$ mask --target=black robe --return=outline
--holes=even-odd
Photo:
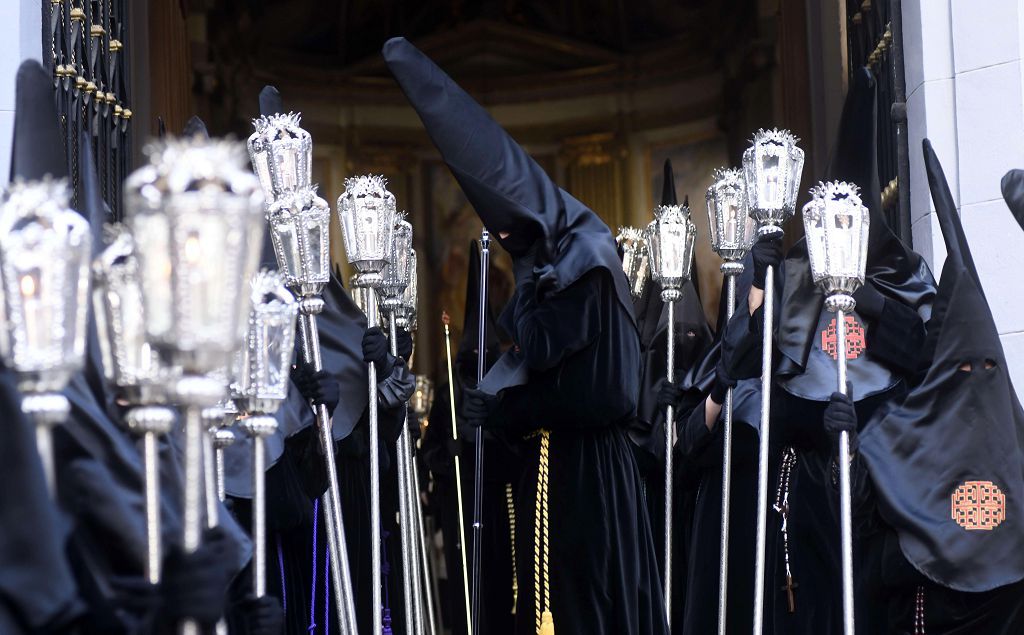
[[[653,540],[643,502],[642,484],[624,428],[634,412],[639,376],[639,347],[632,320],[617,300],[608,272],[594,269],[564,291],[536,302],[533,280],[521,282],[502,322],[512,334],[529,369],[529,382],[502,391],[496,421],[510,436],[521,438],[520,452],[524,459],[523,476],[517,488],[517,566],[520,580],[516,633],[536,632],[534,596],[534,527],[540,440],[530,432],[540,429],[550,430],[549,471],[549,565],[551,609],[556,630],[585,633],[665,633],[667,628]]]

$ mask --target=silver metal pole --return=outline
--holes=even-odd
[[[733,389],[729,388],[726,393],[724,405],[723,430],[722,500],[720,538],[719,599],[718,612],[718,635],[726,635],[730,523],[733,412]],[[734,262],[727,262],[722,265],[721,269],[725,277],[727,295],[726,316],[727,323],[731,319],[734,313],[736,301],[736,278],[743,269],[742,263]]]
[[[413,477],[415,507],[416,533],[419,540],[421,561],[424,599],[426,607],[426,635],[436,635],[436,621],[431,573],[428,555],[428,544],[425,529],[422,506],[420,499],[420,481],[418,473],[418,462],[415,453],[412,458],[411,472]]]
[[[377,387],[376,368],[371,362],[368,366],[368,397],[370,448],[370,489],[371,509],[370,513],[371,533],[372,603],[373,635],[381,635],[382,623],[381,552],[379,438]],[[366,287],[367,301],[366,312],[368,329],[378,325],[378,312],[376,290],[372,287]]]
[[[175,387],[175,399],[184,409],[184,466],[185,482],[184,493],[183,548],[186,553],[192,553],[199,549],[203,527],[202,517],[204,484],[203,447],[203,438],[205,434],[202,412],[203,407],[216,402],[222,395],[224,387],[204,376],[188,375],[179,379]],[[183,635],[199,635],[199,624],[194,619],[186,619],[181,623],[179,632]]]
[[[342,516],[335,458],[333,433],[330,417],[325,406],[317,404],[315,411],[321,447],[324,457],[328,479],[328,489],[322,499],[329,550],[332,588],[339,624],[343,633],[352,634],[357,633],[353,592]],[[303,359],[317,371],[322,369],[318,332],[315,316],[323,311],[324,301],[318,297],[307,297],[300,300],[299,322]],[[370,410],[375,414],[375,401]]]
[[[665,455],[664,530],[664,589],[666,613],[669,625],[671,628],[672,610],[672,581],[673,483],[674,459],[673,455],[675,431],[674,414],[674,406],[670,404],[666,407],[664,431]],[[666,380],[671,384],[675,382],[675,299],[667,300],[668,318],[667,345],[667,367]]]
[[[65,421],[70,410],[70,405],[66,398],[60,393],[26,394],[22,400],[22,411],[32,420],[35,425],[36,444],[47,485],[51,498],[56,498],[56,479],[52,435],[52,427]]]
[[[478,427],[475,432],[475,458],[473,528],[472,565],[472,633],[480,633],[479,624],[481,608],[482,522],[484,440],[483,427]],[[486,325],[489,265],[489,253],[490,239],[488,231],[484,229],[481,235],[480,284],[478,322],[478,350],[477,387],[482,382],[486,368]]]
[[[210,421],[215,418],[210,416],[210,409],[204,409],[202,442],[204,499],[206,510],[206,528],[213,528],[219,525],[219,499],[217,492],[215,457],[213,438],[215,422]]]
[[[243,420],[242,427],[252,440],[252,456],[253,512],[252,523],[253,551],[253,581],[254,595],[258,598],[266,596],[266,573],[267,569],[266,548],[266,500],[265,477],[266,464],[265,437],[273,433],[277,427],[277,422],[272,416],[262,415],[254,415]]]
[[[841,522],[843,601],[843,613],[844,635],[854,635],[854,607],[853,584],[852,543],[852,525],[850,463],[851,456],[848,432],[844,431],[840,434],[839,453],[839,466]],[[838,368],[838,392],[845,395],[847,390],[846,327],[844,310],[838,308],[836,315],[837,356]]]
[[[143,450],[145,506],[146,513],[147,549],[145,573],[148,582],[155,585],[159,583],[161,578],[162,554],[159,454],[159,436],[170,431],[175,420],[175,413],[168,408],[156,406],[131,408],[126,415],[126,420],[129,430],[142,436]]]
[[[406,632],[410,635],[418,634],[419,615],[415,595],[415,590],[418,565],[414,556],[412,531],[413,527],[409,493],[409,459],[410,451],[407,410],[397,444],[396,455],[399,495],[399,514],[403,588],[403,596],[406,619]],[[391,354],[397,356],[397,318],[396,311],[392,310],[389,316],[389,326]]]
[[[761,635],[763,627],[764,591],[766,569],[765,554],[767,527],[770,409],[772,382],[772,365],[774,314],[774,267],[768,266],[766,273],[763,307],[764,311],[764,326],[762,346],[761,407],[758,471],[758,496],[755,563],[753,631],[754,635]],[[758,228],[761,235],[779,234],[782,230],[778,227],[769,225]]]

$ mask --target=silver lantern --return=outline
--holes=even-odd
[[[749,213],[758,224],[758,235],[765,237],[780,236],[783,232],[782,223],[794,214],[805,154],[797,146],[798,140],[790,131],[777,129],[763,130],[755,132],[750,146],[744,153],[742,162],[745,179]],[[757,532],[755,548],[755,574],[753,634],[760,635],[763,628],[763,611],[765,568],[765,548],[767,521],[768,454],[770,431],[770,422],[774,304],[774,267],[767,268],[764,292],[764,320],[762,350],[760,439],[759,443]]]
[[[804,151],[797,146],[798,140],[791,132],[774,128],[769,130],[760,129],[754,135],[749,148],[744,152],[742,161],[745,178],[749,213],[757,221],[760,233],[781,233],[781,224],[794,214],[804,160]]]
[[[258,264],[263,234],[263,196],[256,178],[246,168],[245,154],[237,143],[197,138],[189,140],[173,140],[147,148],[150,163],[136,171],[126,181],[127,222],[135,239],[142,277],[147,333],[157,352],[178,362],[185,373],[202,374],[227,365],[242,341],[245,329],[247,284]]]
[[[847,355],[846,314],[854,310],[856,303],[852,295],[864,284],[870,220],[869,211],[862,203],[858,186],[851,183],[834,181],[820,184],[811,190],[812,200],[802,208],[809,260],[812,277],[826,295],[825,308],[836,313],[837,371],[837,389],[842,395],[847,393]],[[850,635],[854,633],[852,522],[849,433],[843,431],[839,441],[839,473],[844,634]]]
[[[706,200],[712,248],[724,261],[721,267],[726,286],[726,320],[731,319],[736,303],[736,279],[744,270],[743,260],[756,239],[756,225],[754,219],[749,215],[746,185],[742,172],[737,169],[720,168],[714,172],[712,184],[706,192]],[[718,627],[719,635],[726,634],[726,611],[730,522],[732,431],[732,389],[728,389],[723,406],[723,421],[722,506],[721,510]]]
[[[267,219],[273,246],[281,271],[286,277],[286,285],[300,297],[319,294],[330,278],[330,264],[329,241],[330,209],[328,203],[316,194],[316,186],[303,186],[284,193],[268,206]]]
[[[160,582],[162,557],[161,515],[159,489],[159,437],[169,432],[175,420],[175,413],[165,405],[167,400],[167,384],[173,380],[173,370],[162,366],[146,335],[145,318],[139,266],[131,233],[122,224],[107,229],[108,245],[94,260],[92,266],[92,294],[94,315],[102,357],[104,374],[108,381],[117,386],[119,395],[130,406],[125,418],[128,429],[142,437],[147,534],[147,552],[146,573],[149,583],[156,584]]]
[[[829,182],[820,184],[811,190],[812,200],[803,207],[803,216],[808,254],[813,280],[823,289],[831,304],[840,301],[841,297],[852,295],[864,282],[869,225],[869,211],[862,203],[858,186],[844,182]],[[847,312],[851,309],[846,301],[846,307],[832,306],[829,310],[841,308]]]
[[[429,414],[433,404],[434,394],[434,387],[433,382],[427,375],[415,375],[415,389],[410,404],[413,411],[421,420],[426,418]]]
[[[712,249],[725,261],[734,262],[742,260],[752,247],[756,237],[756,225],[754,219],[749,215],[746,185],[743,175],[738,169],[720,168],[713,173],[714,181],[707,191],[706,198]]]
[[[387,261],[397,216],[395,197],[387,188],[386,180],[381,176],[369,175],[345,179],[345,192],[339,197],[337,207],[347,258],[357,271],[356,285],[366,289],[365,308],[368,328],[378,326],[376,289],[382,281],[381,272]],[[380,518],[380,485],[376,370],[372,362],[368,367],[368,393],[370,449],[370,518]],[[377,625],[373,630],[378,633],[382,610],[381,582],[380,525],[375,522],[371,524],[371,545],[372,597],[371,612]]]
[[[675,380],[675,303],[681,296],[681,288],[691,275],[696,233],[696,228],[690,217],[690,209],[681,205],[661,205],[655,209],[655,218],[648,226],[644,236],[647,248],[652,278],[660,285],[662,300],[666,303],[668,312],[667,355],[667,381],[672,384]],[[672,532],[673,485],[674,409],[670,404],[666,409],[665,442],[665,486],[664,589],[666,609],[671,615],[672,581]]]
[[[387,181],[383,176],[370,175],[345,179],[345,192],[338,198],[338,212],[347,258],[360,275],[360,286],[378,287],[380,283],[380,273],[386,264],[391,248],[397,216],[395,197],[387,188]]]
[[[398,321],[398,326],[402,327],[411,332],[416,332],[418,324],[418,276],[417,272],[418,264],[416,249],[409,249],[409,281],[404,290],[400,299],[400,307]]]
[[[403,308],[403,295],[410,282],[413,233],[412,225],[404,217],[400,217],[394,228],[393,240],[389,244],[387,262],[381,271],[382,282],[379,286],[380,294],[383,298],[383,308],[396,319]]]
[[[369,287],[362,287],[357,284],[358,275],[352,275],[349,280],[349,285],[350,297],[357,308],[365,315],[367,315],[368,305]]]
[[[183,370],[171,391],[171,400],[184,409],[184,455],[185,469],[183,546],[187,553],[198,549],[202,530],[204,407],[212,406],[225,396],[226,385],[206,374],[226,367],[243,340],[246,328],[248,282],[257,267],[262,245],[264,198],[257,178],[249,171],[243,146],[232,142],[195,138],[188,140],[172,140],[147,147],[149,163],[132,174],[125,184],[126,219],[137,244],[148,339],[162,357]],[[198,623],[187,619],[181,629],[187,633],[198,633]]]
[[[680,205],[658,206],[655,213],[655,219],[648,226],[645,233],[645,241],[647,246],[652,278],[661,286],[663,301],[670,303],[679,299],[682,285],[690,278],[692,267],[695,244],[696,228],[691,219],[689,209]]]
[[[65,181],[44,180],[33,182],[15,182],[7,191],[0,206],[0,279],[2,306],[0,345],[5,364],[17,374],[19,390],[25,393],[21,408],[35,423],[37,446],[52,495],[55,484],[51,427],[64,421],[69,411],[67,399],[60,393],[73,375],[83,367],[85,347],[91,241],[88,221],[69,207],[69,192]]]
[[[650,278],[650,259],[643,231],[632,227],[621,227],[616,237],[616,241],[622,252],[622,265],[628,281],[632,297],[636,299],[641,298]]]
[[[253,123],[256,131],[249,137],[247,146],[253,167],[259,179],[267,201],[271,204],[288,191],[309,186],[311,182],[312,142],[310,134],[301,127],[301,114],[289,113],[257,118]]]
[[[261,598],[266,593],[266,553],[265,438],[278,428],[273,414],[287,397],[293,352],[298,304],[284,285],[285,278],[278,273],[264,270],[256,274],[251,285],[251,308],[246,341],[237,360],[232,393],[242,418],[241,426],[252,439],[253,521],[252,533],[254,546],[253,569],[254,594]]]

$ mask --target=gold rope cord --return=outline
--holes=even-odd
[[[549,451],[550,439],[550,430],[542,429],[537,433],[540,437],[540,449],[536,498],[535,523],[535,602],[537,631],[539,635],[554,635],[553,621],[550,609],[549,552],[548,532],[549,528],[548,515]],[[541,590],[543,590],[543,604],[541,598]]]
[[[516,522],[512,483],[505,483],[506,500],[508,509],[511,543],[512,573],[512,584],[513,598],[511,614],[515,616],[518,599],[518,579],[516,557]]]

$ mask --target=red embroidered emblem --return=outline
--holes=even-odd
[[[977,530],[990,531],[999,526],[1005,519],[1005,495],[992,481],[966,481],[955,489],[951,496],[952,508],[952,518],[959,526],[969,531]]]
[[[857,359],[863,353],[867,346],[864,328],[853,315],[846,315],[846,356],[847,360]],[[836,320],[834,317],[821,333],[821,349],[834,359],[838,359],[836,328]]]

